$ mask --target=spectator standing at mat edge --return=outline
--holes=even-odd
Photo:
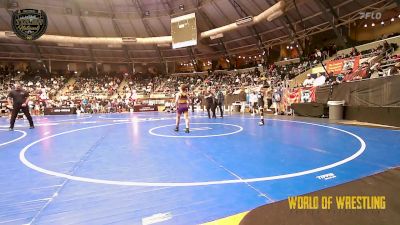
[[[281,102],[282,96],[282,92],[277,88],[275,88],[272,97],[273,104],[275,105],[275,111],[274,115],[279,115],[280,113]]]
[[[208,87],[205,94],[204,99],[205,97],[206,109],[208,114],[208,118],[211,118],[210,111],[211,109],[212,113],[212,117],[215,118],[216,118],[215,112],[214,101],[214,95],[211,91],[211,89],[212,88]]]
[[[10,125],[9,129],[11,132],[14,128],[15,121],[18,114],[21,109],[28,120],[30,125],[30,129],[33,129],[34,127],[33,121],[31,116],[29,112],[28,104],[29,100],[29,92],[26,91],[22,89],[21,85],[17,82],[15,85],[15,90],[11,90],[8,95],[8,99],[7,99],[9,107],[11,108],[11,114]],[[12,98],[12,103],[11,101]]]
[[[219,108],[220,112],[221,118],[223,118],[224,106],[224,95],[220,88],[218,90],[217,88],[216,99],[216,106]]]

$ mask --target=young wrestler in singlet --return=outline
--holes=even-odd
[[[176,120],[176,126],[175,131],[179,131],[179,126],[181,114],[183,113],[185,118],[186,126],[185,132],[188,133],[189,133],[189,123],[188,110],[190,102],[190,98],[188,94],[188,86],[186,85],[181,85],[180,87],[180,91],[177,93],[176,98],[177,113]]]

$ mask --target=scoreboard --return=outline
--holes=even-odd
[[[172,45],[173,49],[197,45],[197,29],[195,13],[191,13],[183,16],[177,17],[171,19],[171,25]]]

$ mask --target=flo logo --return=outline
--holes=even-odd
[[[360,15],[360,19],[374,19],[378,20],[381,19],[382,15],[382,13],[380,12],[361,12],[359,13]]]
[[[29,9],[21,9],[13,12],[12,21],[12,26],[13,30],[18,37],[25,40],[35,40],[44,34],[47,28],[47,16],[43,10]]]

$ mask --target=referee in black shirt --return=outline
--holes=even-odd
[[[21,88],[20,84],[16,83],[15,86],[15,90],[11,90],[8,95],[8,102],[9,108],[12,104],[12,113],[10,121],[10,125],[9,129],[11,132],[14,128],[15,121],[18,114],[20,110],[22,110],[28,120],[30,125],[30,129],[33,129],[34,127],[33,121],[31,116],[29,112],[28,104],[29,98],[29,92],[26,91]],[[12,98],[12,103],[11,101]]]

